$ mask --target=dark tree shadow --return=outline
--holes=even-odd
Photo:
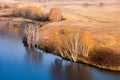
[[[54,80],[91,80],[91,78],[92,78],[90,73],[87,67],[83,65],[76,63],[71,62],[65,63],[64,62],[62,59],[57,59],[59,58],[55,59],[54,64],[53,62],[51,68],[51,72],[53,79]]]
[[[60,59],[56,58],[54,62],[54,63],[51,64],[51,70],[50,68],[51,75],[52,75],[54,80],[64,80],[62,79],[63,75],[62,64],[62,59]]]

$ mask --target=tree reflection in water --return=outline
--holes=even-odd
[[[17,38],[15,39],[23,37],[22,36],[22,32],[23,34],[22,29],[22,28],[17,26],[19,26],[17,23],[18,22],[8,21],[4,22],[0,21],[0,35],[6,35],[11,38]],[[16,25],[16,26],[14,25],[15,23]]]
[[[51,64],[51,69],[50,69],[52,77],[53,75],[54,80],[62,80],[62,77],[64,77],[64,74],[62,73],[64,73],[62,69],[62,61],[63,60],[59,59],[56,58],[54,62],[54,63]]]
[[[65,61],[64,61],[61,59],[56,58],[54,62],[53,64],[52,62],[51,70],[51,74],[53,78],[53,80],[91,80],[91,76],[93,75],[90,75],[90,73],[86,66],[82,65],[78,63],[69,62]],[[65,64],[63,63],[65,62]]]
[[[26,53],[27,60],[32,61],[36,63],[37,63],[41,62],[42,58],[42,56],[41,51],[35,48],[30,48],[26,47],[26,49],[27,55]]]

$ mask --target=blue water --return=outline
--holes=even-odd
[[[59,57],[52,54],[47,53],[43,51],[36,49],[31,49],[24,47],[23,43],[22,42],[22,31],[20,28],[16,27],[7,26],[7,27],[0,26],[0,80],[120,80],[120,72],[114,72],[102,70],[97,68],[91,67],[87,65],[79,63],[74,63],[63,59]]]

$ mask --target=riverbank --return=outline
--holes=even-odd
[[[101,49],[97,50],[99,51],[94,50],[89,53],[91,55],[89,56],[91,57],[87,58],[80,56],[79,55],[76,61],[78,63],[83,63],[88,65],[91,66],[106,70],[115,71],[120,71],[120,65],[119,67],[120,64],[119,59],[120,61],[120,56],[119,58],[120,54],[119,53],[115,53],[115,52],[109,49],[106,49],[106,52],[105,49],[105,48]],[[41,49],[52,54],[57,55],[63,58],[64,59],[65,59],[75,62],[71,59],[73,58],[67,57],[60,56],[62,55],[59,53],[54,53],[57,51],[53,51],[51,48],[52,46],[47,47],[49,46],[43,46],[43,45],[40,47],[38,48]],[[95,55],[92,53],[97,53]],[[97,52],[92,52],[95,51]],[[97,61],[98,60],[100,61]]]

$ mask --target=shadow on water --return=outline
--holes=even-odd
[[[12,38],[22,38],[23,32],[22,28],[18,26],[20,25],[17,24],[17,22],[7,21],[6,22],[2,21],[4,22],[0,21],[0,35],[5,35]],[[13,23],[14,23],[14,24],[13,25]],[[15,27],[15,25],[16,25],[16,26]]]
[[[68,61],[65,61],[61,59],[56,58],[54,62],[54,63],[51,64],[51,72],[53,79],[54,80],[91,80],[91,76],[92,77],[89,70],[88,71],[88,67],[77,63],[73,63]]]

